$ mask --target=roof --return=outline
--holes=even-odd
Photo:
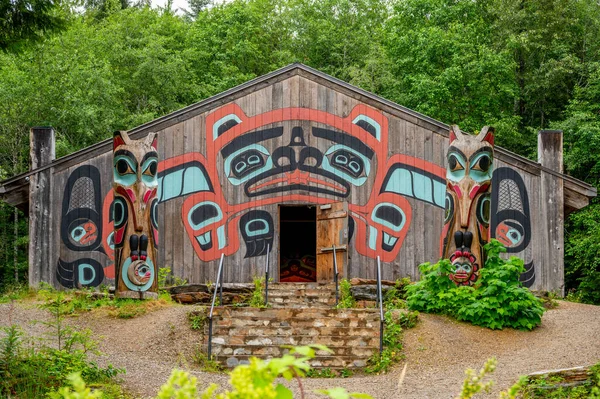
[[[232,101],[249,93],[297,75],[310,79],[388,112],[397,115],[410,122],[448,137],[450,126],[427,116],[354,86],[300,63],[294,63],[196,103],[134,128],[127,133],[134,138],[144,137],[147,133],[160,130],[188,119],[193,116]],[[0,196],[9,204],[22,206],[27,203],[29,190],[29,176],[43,170],[54,168],[59,171],[97,155],[110,151],[112,147],[112,140],[108,139],[68,155],[57,159],[48,165],[18,175],[0,182]],[[565,207],[569,211],[583,208],[589,203],[589,199],[598,195],[595,187],[572,177],[544,167],[538,163],[518,155],[500,147],[495,147],[497,158],[514,166],[537,175],[543,171],[563,178],[565,190]]]

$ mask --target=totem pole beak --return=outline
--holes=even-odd
[[[476,183],[470,178],[466,177],[459,184],[459,185],[463,198],[459,201],[460,205],[460,227],[463,229],[468,229],[470,220],[470,213],[471,207],[473,203],[473,198],[471,198],[471,192]]]
[[[133,205],[135,206],[134,215],[135,213],[134,222],[134,227],[136,232],[142,232],[144,227],[143,223],[144,219],[144,215],[146,210],[146,205],[143,200],[145,193],[147,189],[143,184],[137,183],[135,192],[137,197],[137,204]]]

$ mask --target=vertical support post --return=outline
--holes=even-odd
[[[334,276],[335,290],[335,294],[336,306],[338,305],[339,301],[339,296],[338,279],[339,271],[338,273],[337,260],[336,249],[335,245],[332,246],[333,250],[334,268]]]
[[[270,248],[270,244],[267,244],[266,264],[265,267],[265,306],[269,305],[268,304],[268,294],[269,274],[269,262]]]
[[[29,285],[36,288],[41,281],[52,282],[53,278],[51,271],[56,260],[56,256],[52,242],[52,230],[53,208],[51,192],[52,192],[52,168],[32,174],[29,178]],[[30,158],[32,171],[50,164],[55,158],[55,133],[52,127],[35,127],[30,130]]]
[[[381,281],[381,265],[380,256],[377,256],[377,294],[379,306],[380,314],[380,355],[383,350],[383,344],[384,324],[383,301]]]
[[[540,214],[542,239],[539,241],[543,244],[540,274],[540,281],[535,283],[534,287],[559,293],[564,296],[564,183],[562,177],[557,174],[563,171],[563,132],[559,130],[541,130],[538,134],[538,161],[542,166],[540,192]]]

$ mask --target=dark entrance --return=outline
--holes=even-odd
[[[317,230],[316,219],[316,206],[280,206],[280,249],[279,253],[280,277],[280,282],[312,282],[316,281],[316,234]]]

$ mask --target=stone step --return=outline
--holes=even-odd
[[[241,308],[223,307],[219,306],[214,308],[213,315],[227,319],[234,318],[252,318],[256,320],[286,320],[291,318],[298,319],[310,319],[322,317],[325,318],[338,318],[345,319],[349,318],[366,319],[378,318],[380,313],[375,309],[350,309],[318,308],[298,309],[276,308],[253,308],[245,307]]]
[[[335,291],[323,290],[272,290],[274,291],[269,290],[269,299],[273,298],[284,297],[286,298],[291,297],[301,299],[305,297],[312,298],[331,298],[329,297],[335,298]]]
[[[329,283],[321,284],[323,283],[316,283],[269,283],[269,291],[274,290],[282,290],[286,291],[301,290],[318,290],[335,291],[335,284]]]
[[[285,345],[302,346],[307,345],[318,344],[325,345],[332,349],[349,347],[356,348],[374,348],[379,346],[379,338],[374,336],[371,330],[369,335],[344,335],[340,334],[328,336],[329,335],[231,335],[214,334],[212,341],[214,345],[224,345],[228,346],[235,345],[254,347],[259,346],[275,346],[279,347]],[[205,345],[208,341],[208,336],[205,336]]]
[[[275,357],[279,357],[289,352],[289,348],[283,348],[279,346],[269,345],[221,345],[212,343],[212,354],[217,355],[234,355],[232,356],[242,355],[255,356],[261,358],[265,358],[268,356]],[[317,356],[352,356],[356,358],[368,358],[379,348],[374,346],[369,347],[330,347],[333,353],[326,351],[317,351]]]
[[[305,329],[314,328],[322,329],[326,327],[332,328],[355,327],[376,328],[379,324],[379,320],[375,318],[364,319],[354,318],[325,317],[313,318],[292,318],[280,320],[268,320],[254,319],[250,316],[234,318],[219,318],[213,319],[213,328],[226,327],[234,327],[247,328],[256,327],[263,328],[267,327],[272,328],[288,327]]]
[[[350,369],[357,368],[364,368],[367,364],[367,358],[358,358],[355,356],[318,356],[308,361],[312,368],[322,368],[341,369],[346,368]],[[225,367],[232,368],[240,364],[248,364],[251,355],[220,355],[215,356],[215,360],[224,365]],[[269,355],[260,358],[267,359],[267,360],[277,356],[267,356]]]
[[[213,336],[225,337],[234,336],[249,336],[272,337],[312,337],[313,342],[318,341],[318,337],[379,337],[379,324],[372,323],[372,326],[352,327],[325,327],[287,326],[229,326],[225,327],[213,325]]]

